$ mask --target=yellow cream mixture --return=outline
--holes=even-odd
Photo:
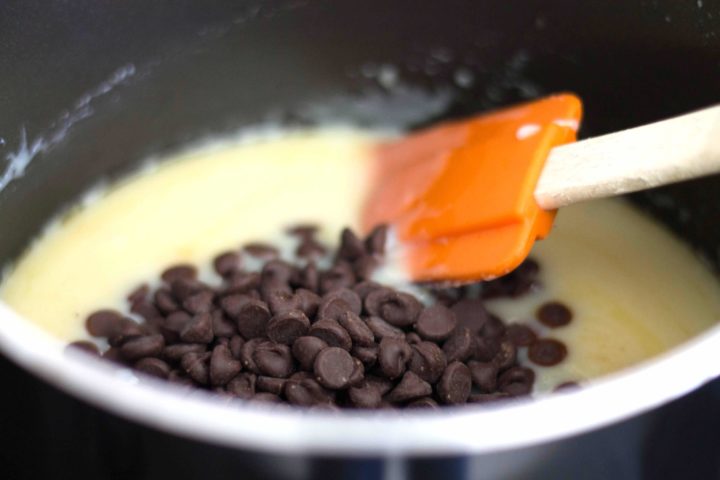
[[[127,293],[145,279],[154,278],[167,266],[182,261],[207,265],[214,254],[250,241],[274,239],[288,225],[309,221],[323,225],[323,240],[333,242],[343,225],[355,226],[367,179],[367,161],[376,136],[351,130],[325,129],[219,143],[182,153],[173,160],[147,169],[99,195],[87,206],[48,229],[25,254],[0,288],[0,298],[27,318],[64,340],[84,338],[84,317],[100,307],[124,308]],[[488,303],[488,308],[510,322],[523,321],[540,328],[532,318],[538,305],[549,299],[561,300],[572,308],[575,317],[569,326],[542,333],[566,341],[570,354],[565,362],[554,368],[538,368],[538,390],[545,390],[562,381],[590,379],[645,359],[690,338],[720,319],[720,285],[688,248],[656,224],[621,201],[612,199],[562,209],[550,238],[537,244],[532,256],[539,261],[544,289],[518,300],[496,300]],[[212,280],[208,269],[202,275]]]

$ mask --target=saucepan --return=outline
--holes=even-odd
[[[362,126],[410,129],[559,91],[577,91],[587,106],[581,136],[598,135],[720,102],[720,3],[713,0],[678,2],[670,0],[613,2],[452,0],[419,2],[406,0],[173,1],[71,2],[27,0],[0,4],[0,265],[11,265],[47,221],[100,181],[109,181],[133,170],[144,160],[165,155],[194,141],[264,124],[303,125],[336,120]],[[39,427],[38,438],[48,438],[43,426],[54,425],[53,438],[94,446],[90,456],[47,440],[33,458],[60,460],[97,478],[119,472],[140,478],[168,473],[180,477],[307,478],[313,476],[361,478],[596,478],[671,475],[678,455],[687,471],[716,476],[718,452],[681,456],[701,448],[680,425],[712,425],[718,416],[707,396],[717,395],[717,382],[701,389],[720,374],[720,325],[656,358],[589,384],[585,389],[505,405],[397,414],[389,413],[300,411],[232,404],[198,394],[187,396],[163,386],[138,382],[101,363],[64,353],[61,344],[0,304],[0,349],[7,358],[54,388],[31,386],[24,391],[35,410],[22,413],[55,421],[29,421]],[[634,195],[633,200],[684,238],[714,270],[720,266],[720,178],[710,178]],[[667,412],[680,412],[683,422],[674,422]],[[670,430],[683,441],[667,444]],[[93,469],[81,470],[79,456]],[[55,387],[81,401],[71,401]]]

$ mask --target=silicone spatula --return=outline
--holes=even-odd
[[[368,230],[378,224],[388,223],[399,248],[394,249],[413,280],[461,282],[498,277],[514,269],[527,257],[534,242],[550,233],[556,209],[580,201],[632,192],[720,171],[720,105],[671,119],[586,140],[575,142],[582,111],[581,101],[572,94],[560,94],[465,120],[439,125],[378,146],[371,190],[363,212],[363,224]]]

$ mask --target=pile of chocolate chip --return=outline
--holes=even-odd
[[[436,300],[428,307],[412,294],[372,282],[372,271],[383,262],[386,228],[379,227],[363,240],[346,228],[334,253],[316,239],[316,227],[299,226],[288,231],[298,239],[295,262],[281,261],[277,249],[267,244],[250,244],[237,251],[221,253],[214,261],[214,269],[223,280],[219,287],[199,281],[195,266],[179,264],[163,271],[158,289],[142,285],[129,295],[130,311],[140,322],[115,310],[100,310],[89,315],[85,325],[92,336],[105,338],[109,347],[101,354],[95,342],[79,341],[72,344],[140,372],[180,384],[245,399],[302,406],[372,408],[430,407],[485,402],[530,394],[535,378],[533,370],[518,364],[518,349],[527,347],[530,361],[544,366],[560,363],[568,351],[562,343],[551,339],[540,339],[528,325],[505,325],[502,320],[485,311],[484,298],[523,295],[537,286],[538,265],[530,259],[508,276],[477,286],[450,288],[421,287]],[[570,311],[559,303],[544,306],[544,319],[559,326],[569,322]],[[248,256],[263,264],[259,272],[243,268]],[[330,268],[318,268],[318,261],[330,258]]]

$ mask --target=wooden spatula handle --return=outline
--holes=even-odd
[[[622,194],[720,172],[720,105],[682,116],[554,148],[548,158],[535,190],[535,198],[542,209],[553,209],[586,200]]]

